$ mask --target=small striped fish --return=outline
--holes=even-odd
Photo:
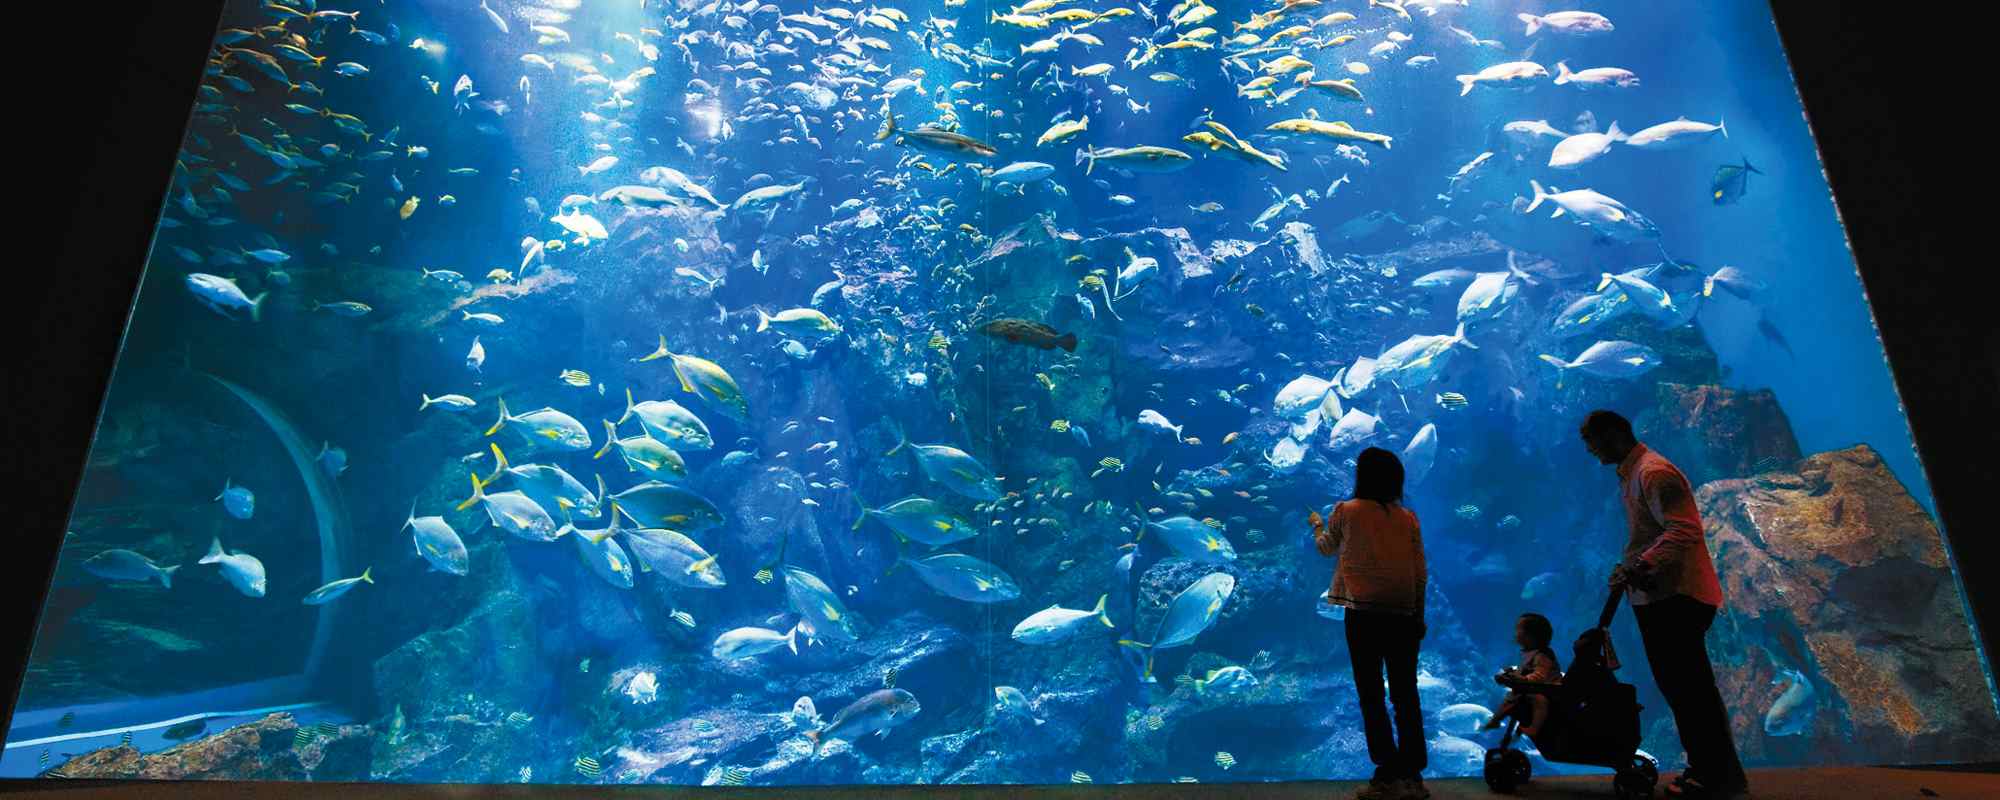
[[[73,710],[62,715],[57,723],[58,729],[65,729],[69,727],[75,722],[76,715]]]
[[[1254,544],[1261,543],[1265,540],[1266,536],[1264,532],[1258,529],[1252,529],[1245,534],[1245,538],[1250,542]]]
[[[1197,779],[1191,776],[1179,776],[1174,779],[1174,783],[1198,783]]]
[[[883,689],[891,689],[895,687],[898,672],[895,667],[890,667],[883,672],[882,681]]]
[[[1103,279],[1099,275],[1091,274],[1083,277],[1080,281],[1080,286],[1095,289],[1100,289],[1104,287]]]
[[[1461,410],[1469,406],[1469,400],[1463,395],[1456,392],[1446,392],[1435,395],[1436,404],[1447,410]]]
[[[1122,470],[1124,465],[1121,459],[1114,457],[1106,457],[1100,460],[1099,465],[1107,469]]]
[[[573,369],[563,369],[559,375],[559,381],[570,386],[580,388],[587,388],[592,382],[591,376],[587,372]]]
[[[929,347],[940,352],[946,351],[949,346],[949,341],[942,333],[934,333],[930,338],[928,342]]]
[[[1050,426],[1051,430],[1057,432],[1068,432],[1070,429],[1070,422],[1065,419],[1056,419],[1051,421]]]
[[[296,749],[304,748],[313,742],[318,736],[317,732],[313,727],[301,726],[296,730],[293,743],[293,747]]]
[[[1162,716],[1158,714],[1152,714],[1143,718],[1143,722],[1148,730],[1155,731],[1161,730],[1164,726],[1164,720]]]
[[[517,727],[524,726],[533,720],[532,716],[519,711],[515,711],[508,714],[505,718],[506,723]]]
[[[580,775],[590,778],[596,778],[601,774],[602,768],[599,762],[592,756],[578,756],[573,763],[575,771]]]
[[[692,722],[691,727],[696,731],[702,733],[707,733],[716,730],[716,726],[708,720],[704,719],[697,719]]]
[[[1081,770],[1072,772],[1070,779],[1073,784],[1089,784],[1093,782],[1091,776],[1087,773]]]
[[[1226,771],[1231,768],[1236,764],[1236,760],[1233,755],[1226,751],[1218,751],[1215,756],[1215,763]]]
[[[753,579],[762,584],[770,584],[775,578],[773,571],[768,568],[761,568],[753,575]]]
[[[132,731],[129,730],[122,733],[120,739],[120,746],[127,746],[131,745],[133,735]]]
[[[1460,518],[1468,521],[1475,520],[1481,516],[1482,511],[1478,506],[1471,504],[1465,504],[1456,508],[1454,513]]]
[[[687,627],[692,628],[696,626],[695,620],[689,613],[679,610],[675,610],[670,614],[670,618],[674,621]]]
[[[752,772],[749,768],[732,765],[723,768],[718,784],[726,786],[741,786],[745,785]]]
[[[1224,522],[1211,517],[1206,517],[1202,519],[1202,524],[1214,530],[1223,530],[1225,526]]]
[[[1502,530],[1509,530],[1517,528],[1523,524],[1521,519],[1515,515],[1509,514],[1501,518],[1495,526]]]
[[[1752,466],[1751,470],[1753,474],[1759,474],[1776,470],[1785,464],[1784,460],[1775,456],[1767,456],[1757,460]]]
[[[51,759],[51,752],[47,749],[43,749],[38,756],[38,767],[46,767]]]

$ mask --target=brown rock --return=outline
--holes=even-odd
[[[131,745],[121,745],[81,754],[58,768],[68,778],[175,780],[339,781],[365,779],[371,738],[365,726],[343,726],[329,737],[315,737],[303,746],[295,746],[298,725],[289,713],[278,713],[152,754],[143,754]]]
[[[1790,466],[1802,456],[1788,420],[1772,391],[1767,389],[1751,391],[1730,389],[1719,386],[1662,383],[1658,385],[1656,407],[1636,422],[1639,438],[1674,461],[1695,487],[1716,479],[1742,477]]]
[[[1752,478],[1718,480],[1699,487],[1697,497],[1724,587],[1725,607],[1708,636],[1724,698],[1732,712],[1736,742],[1747,763],[1895,763],[1979,760],[2000,755],[2000,722],[1936,526],[1869,446],[1812,455],[1789,470],[1768,471]],[[1812,720],[1801,733],[1782,736],[1767,735],[1763,717],[1785,687],[1773,680],[1788,668],[1807,675],[1814,691]]]

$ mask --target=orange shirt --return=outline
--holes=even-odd
[[[1315,530],[1315,543],[1322,556],[1339,556],[1327,597],[1335,604],[1361,610],[1418,613],[1423,609],[1427,588],[1427,568],[1417,515],[1400,505],[1385,506],[1375,501],[1354,499],[1337,504],[1323,527]]]
[[[1624,561],[1641,560],[1650,567],[1653,577],[1652,589],[1627,588],[1632,606],[1645,605],[1682,594],[1719,609],[1723,603],[1721,587],[1705,542],[1703,526],[1687,479],[1675,465],[1643,444],[1638,444],[1616,469],[1621,482],[1621,498],[1628,518],[1629,536],[1623,555]]]

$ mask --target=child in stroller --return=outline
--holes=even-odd
[[[1619,682],[1614,672],[1620,667],[1609,637],[1609,626],[1623,597],[1623,585],[1614,586],[1604,605],[1596,627],[1585,631],[1575,642],[1569,671],[1556,682],[1529,681],[1504,671],[1500,677],[1515,695],[1546,699],[1546,718],[1532,735],[1542,757],[1550,761],[1606,767],[1615,770],[1614,789],[1618,799],[1651,797],[1658,780],[1658,766],[1650,756],[1638,750],[1641,712],[1633,685]],[[1522,750],[1512,747],[1516,734],[1527,731],[1511,723],[1497,747],[1486,751],[1484,777],[1492,790],[1506,794],[1531,778],[1530,760]]]
[[[1560,665],[1550,645],[1553,635],[1552,624],[1544,615],[1530,612],[1521,614],[1515,625],[1515,643],[1521,647],[1521,663],[1516,667],[1509,667],[1495,677],[1496,682],[1511,689],[1483,729],[1492,730],[1509,718],[1524,722],[1518,734],[1532,738],[1538,736],[1548,715],[1550,700],[1547,692],[1523,692],[1514,690],[1517,684],[1558,684],[1562,678]]]

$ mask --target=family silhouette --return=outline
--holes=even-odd
[[[1556,633],[1550,619],[1526,612],[1515,621],[1514,642],[1521,648],[1519,664],[1494,677],[1508,692],[1486,727],[1517,724],[1487,757],[1488,783],[1502,789],[1527,776],[1525,757],[1507,746],[1517,734],[1537,742],[1546,758],[1617,767],[1621,784],[1636,777],[1637,709],[1628,686],[1615,683],[1608,627],[1621,597],[1631,606],[1655,681],[1674,718],[1689,764],[1663,791],[1674,798],[1736,798],[1747,794],[1747,779],[1739,760],[1704,638],[1724,600],[1688,479],[1669,459],[1638,441],[1628,419],[1610,410],[1590,411],[1578,428],[1584,448],[1602,464],[1614,467],[1628,527],[1620,559],[1607,578],[1611,595],[1596,626],[1579,636],[1568,676],[1551,645]],[[1325,601],[1344,610],[1346,638],[1373,775],[1356,800],[1419,800],[1431,796],[1421,777],[1428,764],[1423,712],[1417,689],[1417,659],[1425,633],[1425,602],[1429,579],[1420,520],[1403,502],[1404,467],[1394,452],[1370,447],[1356,457],[1353,497],[1308,517],[1318,551],[1337,560]],[[1641,780],[1649,791],[1654,778],[1648,762]]]

